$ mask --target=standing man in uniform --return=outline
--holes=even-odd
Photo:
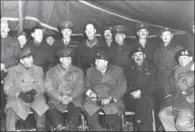
[[[113,35],[112,30],[112,26],[108,24],[109,25],[106,25],[104,26],[102,36],[103,36],[102,41],[102,47],[108,54],[109,55],[111,49],[114,43]]]
[[[123,68],[124,74],[127,81],[127,87],[129,87],[129,80],[131,72],[130,67],[132,66],[132,62],[131,53],[133,49],[133,46],[125,41],[126,35],[126,28],[124,26],[120,25],[117,25],[113,27],[113,32],[115,39],[115,43],[112,48],[111,51],[110,58],[111,56],[110,62],[111,64],[119,66]]]
[[[82,98],[84,87],[84,75],[82,70],[72,65],[72,57],[74,57],[74,53],[72,48],[65,48],[65,49],[58,51],[57,55],[59,58],[60,64],[57,65],[49,70],[46,76],[45,86],[47,93],[49,101],[48,106],[49,104],[48,116],[54,127],[56,131],[64,130],[65,126],[65,125],[63,117],[61,113],[63,113],[66,109],[68,110],[68,114],[69,122],[71,122],[73,126],[77,126],[78,124],[79,118],[81,114],[83,97]]]
[[[150,65],[154,65],[154,54],[157,48],[157,45],[153,45],[155,44],[153,43],[149,40],[148,39],[147,37],[149,33],[149,25],[145,23],[138,23],[136,26],[137,31],[137,35],[138,37],[135,43],[134,42],[134,47],[137,48],[140,46],[144,49],[144,52],[146,56],[145,60],[146,58],[147,60]]]
[[[116,130],[120,130],[121,128],[121,119],[120,115],[124,110],[124,105],[123,100],[122,98],[126,91],[127,86],[125,76],[124,78],[123,70],[122,68],[109,64],[108,58],[107,54],[103,51],[102,50],[98,50],[95,57],[95,67],[90,68],[87,70],[85,82],[85,93],[86,97],[84,99],[84,106],[85,112],[89,126],[93,128],[93,130],[98,130],[103,131],[104,129],[100,126],[99,122],[98,111],[102,109],[107,117],[106,124],[112,123],[111,124],[112,129]]]
[[[0,116],[2,116],[4,115],[3,110],[5,106],[5,95],[3,91],[3,81],[4,79],[8,68],[18,64],[19,57],[21,50],[18,40],[16,39],[11,38],[9,35],[10,28],[9,27],[7,19],[1,18],[1,109]]]
[[[7,96],[8,96],[5,110],[6,114],[6,130],[9,131],[15,131],[16,129],[15,124],[16,126],[16,121],[20,118],[25,121],[27,117],[32,108],[35,115],[37,131],[43,131],[45,128],[45,112],[46,112],[48,108],[44,95],[43,95],[45,91],[44,88],[44,77],[43,70],[42,68],[38,66],[33,64],[33,57],[32,53],[28,47],[25,47],[22,51],[20,55],[20,62],[19,64],[8,69],[8,74],[5,80],[4,87],[4,91]]]
[[[78,46],[78,42],[74,40],[71,38],[72,34],[72,29],[73,29],[75,25],[70,21],[64,21],[59,24],[59,29],[62,35],[62,39],[56,41],[56,54],[59,50],[70,47],[73,48],[75,53],[74,53],[75,55],[73,59],[72,57],[72,63],[73,65],[78,67],[79,65]]]
[[[48,69],[46,64],[48,55],[48,51],[49,47],[45,42],[44,40],[43,42],[43,27],[40,26],[42,25],[37,24],[35,28],[34,26],[33,33],[32,31],[31,35],[33,39],[34,40],[32,40],[27,43],[27,47],[29,47],[33,53],[34,57],[34,64],[42,67],[45,74],[46,70],[47,69]]]
[[[179,63],[173,70],[173,72],[171,73],[169,78],[171,89],[167,94],[165,98],[166,98],[167,102],[168,100],[172,100],[170,104],[162,109],[159,113],[159,117],[164,127],[165,131],[194,131],[194,62],[192,54],[190,50],[184,49],[180,51],[179,52],[177,59]]]
[[[84,72],[85,74],[87,69],[94,66],[94,60],[96,52],[96,48],[97,49],[101,46],[100,41],[95,35],[96,33],[97,28],[95,24],[93,23],[87,23],[85,27],[85,31],[84,31],[86,35],[87,39],[82,43],[81,44],[80,46],[79,44],[79,52],[80,60],[79,58],[80,63],[79,64],[82,69]]]
[[[182,48],[181,46],[176,43],[172,42],[173,35],[172,31],[168,28],[163,28],[160,32],[160,36],[162,40],[162,42],[160,46],[156,51],[154,57],[155,67],[156,65],[157,71],[157,75],[158,91],[157,91],[159,99],[159,104],[161,108],[164,104],[165,99],[164,99],[167,94],[167,93],[170,89],[170,87],[168,79],[169,75],[174,67],[175,67],[177,63],[175,57],[177,52],[181,50]]]
[[[127,110],[132,111],[132,107],[134,107],[135,111],[135,122],[136,120],[135,129],[137,131],[152,131],[152,110],[154,106],[152,95],[155,92],[156,88],[156,75],[154,67],[148,64],[148,60],[145,58],[147,58],[143,48],[139,47],[133,51],[132,56],[134,63],[131,68],[132,71],[130,80],[129,80],[131,85],[130,86],[127,90],[125,98],[125,105]]]

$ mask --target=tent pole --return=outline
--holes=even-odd
[[[22,6],[23,2],[22,0],[18,0],[18,7],[19,21],[19,31],[17,32],[22,32],[23,30],[23,4]]]

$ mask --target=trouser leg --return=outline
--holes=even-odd
[[[18,117],[14,110],[11,108],[10,107],[7,111],[6,116],[6,131],[15,131],[16,129],[16,125],[15,127],[16,124],[16,120],[17,122]]]
[[[167,131],[177,131],[175,124],[175,118],[172,113],[172,106],[167,106],[169,107],[166,107],[160,111],[158,115],[160,120],[163,125],[164,129]]]
[[[34,115],[35,115],[36,125],[37,128],[45,128],[45,123],[46,115],[44,114],[40,116],[35,112]]]
[[[58,109],[54,108],[50,108],[47,112],[47,115],[54,128],[55,128],[60,125],[64,126],[65,125],[63,117],[61,113]]]
[[[176,119],[176,126],[179,131],[194,131],[194,116],[192,112],[187,110],[183,111],[179,111],[178,115]]]
[[[94,130],[99,131],[103,131],[104,130],[100,125],[99,120],[99,116],[97,112],[93,115],[91,117],[86,111],[85,114],[87,118],[88,125],[94,129]]]
[[[116,114],[114,115],[106,115],[106,121],[105,119],[106,125],[108,127],[105,127],[109,130],[111,130],[111,129],[116,131],[120,131],[122,128],[122,120],[121,116],[118,115],[120,114]]]
[[[80,107],[76,107],[72,104],[73,105],[69,106],[67,110],[68,110],[68,118],[70,122],[71,122],[73,126],[77,126],[79,124],[79,120],[82,110],[82,108]]]

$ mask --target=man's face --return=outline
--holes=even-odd
[[[122,45],[126,36],[124,35],[126,34],[119,33],[118,32],[115,36],[115,42],[120,45],[121,43]]]
[[[138,34],[139,38],[144,39],[147,37],[148,33],[149,33],[147,29],[140,29],[137,33],[137,36]]]
[[[20,44],[21,48],[23,48],[27,41],[27,39],[25,35],[19,35],[21,36],[17,36],[19,37],[17,38]]]
[[[70,38],[72,34],[72,30],[67,28],[63,29],[62,28],[61,32],[63,36],[64,39],[69,39]]]
[[[107,67],[108,63],[108,61],[103,59],[95,59],[95,65],[97,69],[97,70],[101,71],[105,69]]]
[[[62,66],[66,69],[70,67],[72,63],[72,61],[71,57],[61,57],[60,60]]]
[[[139,66],[143,64],[145,56],[146,55],[142,52],[137,52],[133,54],[133,59],[135,63]]]
[[[8,23],[4,22],[2,23],[1,24],[1,37],[3,38],[7,37],[10,30]]]
[[[20,59],[20,61],[23,65],[24,67],[29,68],[33,66],[33,56],[28,56],[30,57],[26,57],[22,59]]]
[[[86,26],[86,27],[85,31],[86,35],[89,40],[93,39],[95,36],[96,30],[93,24],[89,24],[87,25]]]
[[[35,40],[36,41],[39,43],[42,42],[43,38],[43,30],[41,29],[35,29],[34,34],[33,32],[33,37]]]
[[[50,45],[51,46],[52,46],[55,40],[54,39],[52,36],[48,36],[46,39],[46,43]]]
[[[173,34],[169,31],[165,31],[161,34],[161,38],[164,43],[168,43],[172,40],[173,36]]]
[[[192,57],[186,56],[180,56],[179,59],[179,64],[184,67],[185,66],[192,60]]]
[[[104,33],[104,37],[107,41],[108,40],[112,39],[112,35],[111,30],[105,30]]]

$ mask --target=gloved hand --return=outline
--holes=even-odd
[[[32,103],[34,101],[34,97],[30,95],[23,92],[22,92],[17,96],[19,97],[27,103]]]
[[[25,93],[27,94],[34,97],[37,93],[38,92],[34,89],[31,90]]]

